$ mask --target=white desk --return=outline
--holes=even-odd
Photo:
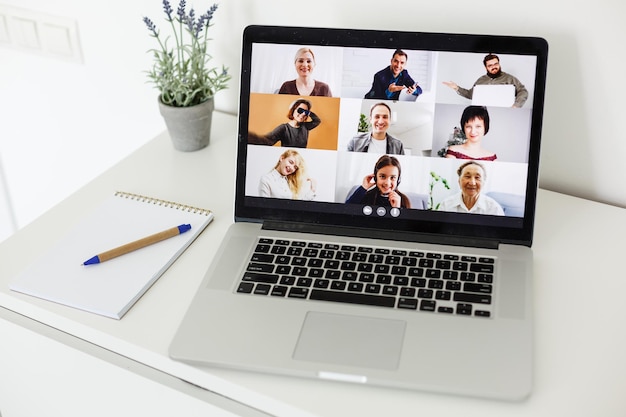
[[[24,352],[25,357],[3,358],[0,362],[0,380],[6,375],[3,368],[14,362],[28,363],[28,349],[21,349],[29,341],[61,340],[61,350],[76,357],[91,356],[105,364],[92,379],[113,378],[106,369],[120,366],[163,391],[185,394],[171,401],[188,401],[207,413],[217,407],[237,414],[258,415],[251,407],[277,416],[380,416],[403,415],[472,416],[626,416],[626,307],[626,274],[623,267],[626,254],[626,210],[542,190],[539,194],[534,249],[535,257],[535,389],[531,397],[522,403],[507,403],[311,380],[305,380],[225,370],[194,367],[168,359],[168,345],[214,254],[220,240],[233,218],[234,168],[236,133],[236,117],[216,113],[212,142],[208,148],[194,153],[174,152],[166,134],[161,135],[0,245],[0,343],[10,352]],[[63,230],[116,190],[123,190],[213,209],[216,218],[198,239],[120,321],[110,319],[8,291],[9,280],[50,246]],[[13,417],[2,407],[7,398],[23,395],[28,383],[0,383],[0,412],[5,417]],[[57,386],[51,387],[60,402],[69,400],[62,394],[68,381],[60,377]],[[177,382],[176,377],[234,400],[230,402],[188,384]],[[163,395],[154,395],[154,403],[165,402]],[[39,392],[30,392],[26,398],[38,398]],[[12,331],[10,338],[5,337],[3,328]],[[134,365],[119,365],[125,360]],[[44,362],[41,367],[55,367]],[[109,380],[110,387],[119,383]]]

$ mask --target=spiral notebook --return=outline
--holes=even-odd
[[[182,204],[124,192],[116,192],[72,228],[54,246],[14,279],[9,286],[12,290],[119,320],[198,236],[214,218],[210,210],[197,208]],[[82,262],[97,254],[175,226],[190,223],[191,229],[187,232],[99,264],[83,266]]]

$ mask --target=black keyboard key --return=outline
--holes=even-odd
[[[378,295],[359,293],[341,292],[315,289],[311,291],[309,299],[315,300],[350,303],[354,304],[369,305],[385,307],[395,307],[395,297],[390,297]]]
[[[266,263],[270,263],[274,261],[274,256],[270,254],[258,253],[254,253],[251,258],[251,262]]]
[[[441,269],[450,269],[451,267],[451,262],[448,260],[438,260],[436,263],[436,268]]]
[[[367,259],[368,255],[365,253],[359,252],[355,252],[352,256],[351,260],[355,262],[365,262]]]
[[[454,262],[452,265],[452,269],[456,271],[467,271],[469,267],[469,263],[467,262]]]
[[[293,257],[291,261],[291,265],[298,266],[302,266],[306,265],[307,259],[303,257]]]
[[[291,272],[291,275],[300,276],[305,276],[307,275],[308,269],[304,267],[300,266],[296,266],[295,268],[294,266]]]
[[[390,255],[385,258],[385,263],[388,265],[399,265],[401,261],[401,257],[400,256]]]
[[[341,263],[340,268],[341,270],[346,271],[352,271],[356,270],[356,263],[351,261],[345,261]]]
[[[343,271],[341,279],[343,280],[350,281],[354,281],[357,279],[358,275],[358,273],[357,272],[349,271]]]
[[[391,284],[392,280],[392,279],[391,275],[384,274],[380,274],[376,276],[376,283],[383,284]]]
[[[490,304],[492,298],[490,295],[480,294],[476,294],[460,292],[455,292],[452,300],[459,302],[469,303],[486,304]]]
[[[446,280],[457,280],[458,278],[458,272],[456,271],[444,271],[442,275],[442,278]]]
[[[421,260],[420,258],[418,265],[423,268],[433,268],[434,264],[434,260],[432,259],[422,258]]]
[[[489,284],[482,284],[466,282],[463,287],[463,291],[468,292],[477,293],[490,294],[492,291],[492,286]]]
[[[394,275],[406,275],[407,271],[407,268],[403,266],[400,266],[396,265],[391,268],[391,274]]]
[[[456,313],[462,315],[471,315],[472,313],[472,306],[471,304],[459,303],[457,306]]]
[[[360,273],[359,275],[359,279],[358,279],[360,282],[364,282],[369,283],[374,282],[374,274],[370,273]]]
[[[301,256],[303,251],[301,247],[293,247],[293,246],[288,248],[286,255],[293,256]]]
[[[293,276],[282,276],[280,279],[280,284],[285,285],[291,286],[295,284],[296,280],[297,279]]]
[[[249,263],[247,267],[247,271],[254,272],[260,272],[269,273],[273,272],[274,268],[274,264],[254,263]]]
[[[397,286],[408,286],[409,284],[409,278],[405,276],[395,276],[393,279],[393,284]]]
[[[379,254],[370,254],[368,258],[368,261],[369,263],[378,264],[382,263],[384,259],[384,256]]]
[[[336,260],[332,259],[327,259],[324,263],[324,267],[327,269],[331,269],[335,270],[339,268],[340,262]]]
[[[478,317],[490,317],[490,312],[488,311],[480,310],[476,310],[474,313],[475,316]]]
[[[287,247],[283,246],[275,246],[271,249],[270,253],[275,254],[282,255],[286,253],[287,251]]]
[[[398,301],[397,308],[412,309],[414,310],[417,309],[418,301],[418,299],[401,297]]]
[[[279,275],[286,275],[290,273],[291,271],[291,267],[287,265],[278,265],[276,268],[275,273]]]
[[[478,274],[478,282],[483,283],[493,283],[493,275],[489,274]]]
[[[441,278],[441,272],[443,271],[436,269],[427,269],[426,272],[425,276],[428,278],[433,278],[437,279]]]
[[[435,294],[435,299],[440,300],[451,300],[452,294],[450,291],[438,290]]]
[[[252,282],[267,283],[274,284],[278,282],[279,275],[275,274],[269,274],[253,272],[245,272],[243,276],[242,281],[247,282]]]
[[[335,259],[342,260],[346,260],[344,261],[350,260],[351,256],[351,252],[343,251],[338,251],[337,253],[336,251]]]
[[[442,289],[444,286],[444,281],[436,279],[432,279],[428,281],[428,288],[433,289]]]
[[[357,282],[350,282],[347,287],[347,290],[353,292],[362,292],[364,287],[364,284]]]
[[[421,298],[428,299],[432,299],[434,293],[433,290],[427,289],[419,289],[418,292],[418,297]]]
[[[330,279],[337,280],[335,279],[340,279],[341,275],[341,271],[337,270],[326,270],[325,277],[325,278]]]
[[[347,283],[343,281],[332,281],[330,287],[331,289],[336,290],[342,291],[346,289]]]
[[[425,287],[427,282],[426,279],[422,278],[412,278],[411,281],[411,286],[414,287],[419,287],[417,288]]]
[[[307,266],[310,267],[317,268],[322,267],[324,262],[322,259],[316,258],[310,258],[309,260],[308,258]]]
[[[241,282],[238,287],[237,292],[240,293],[252,293],[254,287],[254,283],[250,282]]]
[[[474,272],[483,273],[488,273],[492,274],[494,271],[494,266],[495,265],[491,264],[474,263],[470,265],[470,271]]]
[[[463,281],[475,281],[476,275],[475,273],[471,272],[462,272],[460,275],[460,280]]]
[[[366,293],[375,294],[379,294],[381,290],[381,285],[377,284],[370,284],[372,283],[365,285],[365,291]]]
[[[293,287],[289,289],[288,297],[306,299],[309,291],[309,289],[307,288],[297,287]]]
[[[409,257],[404,257],[402,260],[401,264],[404,266],[411,267],[415,267],[417,264],[417,258]]]
[[[413,268],[409,268],[408,273],[409,276],[416,277],[420,277],[424,276],[424,269],[422,268],[417,268],[411,267]]]
[[[257,245],[255,249],[255,252],[262,253],[269,253],[271,246],[272,245],[266,244],[261,243]]]
[[[415,288],[407,287],[402,287],[400,290],[400,295],[403,297],[409,297],[414,298],[417,292]]]
[[[378,274],[385,274],[389,273],[390,269],[390,267],[389,265],[381,264],[376,264],[374,268],[374,272]]]
[[[398,291],[398,287],[389,285],[387,285],[383,287],[383,294],[393,296],[397,295]]]
[[[439,308],[438,306],[437,312],[441,313],[450,314],[454,313],[454,309],[451,307],[440,306]]]
[[[309,271],[308,276],[312,278],[319,278],[323,277],[324,273],[324,270],[320,268],[311,268]]]
[[[330,281],[325,279],[316,279],[314,282],[313,286],[316,288],[318,288],[325,289],[329,287],[330,283]]]
[[[271,292],[270,295],[274,296],[278,296],[283,297],[287,294],[288,288],[289,287],[278,285],[277,285],[273,287]]]
[[[446,290],[455,291],[460,291],[461,289],[461,283],[457,281],[447,281],[445,286]]]
[[[266,284],[257,284],[257,285],[254,290],[254,294],[261,295],[267,295],[270,293],[271,287],[270,285]]]
[[[422,300],[420,304],[420,311],[430,311],[434,312],[436,307],[436,302],[432,300]]]
[[[291,260],[291,257],[289,256],[284,255],[280,255],[276,257],[275,263],[278,264],[282,265],[286,265],[290,264]]]
[[[298,278],[296,285],[299,287],[309,287],[312,285],[313,281],[314,280],[310,278],[300,277],[302,278]]]

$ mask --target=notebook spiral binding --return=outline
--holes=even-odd
[[[169,201],[150,197],[132,193],[117,191],[115,194],[115,196],[162,206],[172,208],[183,211],[194,213],[202,214],[207,216],[212,212],[209,210],[191,206]]]

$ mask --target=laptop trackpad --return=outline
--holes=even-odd
[[[406,323],[402,321],[317,312],[308,312],[294,353],[294,359],[299,360],[371,368],[391,370],[397,369],[402,348]]]

